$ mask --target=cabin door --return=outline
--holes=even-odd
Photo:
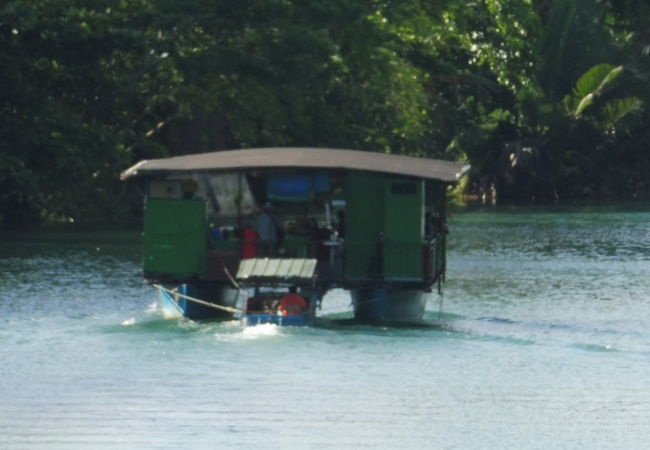
[[[380,242],[380,237],[384,228],[384,179],[383,174],[368,172],[350,172],[346,179],[346,215],[345,262],[344,269],[346,278],[357,279],[380,278],[382,274]]]
[[[399,177],[387,179],[384,188],[385,207],[384,212],[384,237],[383,274],[385,279],[404,280],[420,280],[423,276],[423,262],[424,210],[424,184],[422,180]]]

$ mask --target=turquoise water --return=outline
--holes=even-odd
[[[508,448],[647,448],[650,420],[650,204],[632,208],[579,208],[560,210],[491,210],[455,214],[450,221],[448,280],[443,301],[429,304],[428,326],[415,328],[368,327],[327,320],[317,328],[242,327],[236,322],[196,322],[163,319],[154,292],[140,281],[140,240],[136,232],[71,233],[0,233],[0,449],[211,449]],[[340,290],[326,297],[320,316],[331,319],[350,317],[349,298]]]

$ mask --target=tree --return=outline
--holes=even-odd
[[[75,0],[7,0],[0,8],[0,218],[5,224],[54,220],[113,219],[129,216],[128,190],[116,180],[118,172],[139,159],[229,148],[294,145],[348,148],[466,160],[472,163],[472,182],[477,191],[495,185],[501,199],[524,202],[634,195],[650,191],[645,175],[650,168],[650,156],[647,151],[650,56],[649,8],[643,0],[480,0],[475,2],[408,0],[392,2],[381,0],[191,0],[181,3],[170,0],[97,1]]]

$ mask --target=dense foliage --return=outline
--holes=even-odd
[[[66,220],[118,220],[131,215],[130,188],[118,180],[119,172],[139,159],[186,153],[256,146],[324,146],[467,160],[473,165],[468,189],[476,194],[493,189],[503,201],[543,201],[626,198],[647,194],[650,163],[648,121],[650,93],[650,7],[645,0],[480,0],[472,1],[304,0],[5,0],[0,7],[0,221],[6,225]]]

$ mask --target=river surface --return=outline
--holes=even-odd
[[[405,328],[372,327],[327,320],[313,328],[243,327],[237,322],[199,322],[163,319],[154,291],[141,283],[141,238],[135,232],[5,232],[0,235],[0,449],[409,449],[440,448],[451,449],[648,448],[650,430],[650,204],[624,208],[580,207],[554,210],[508,209],[456,213],[450,220],[448,275],[444,298],[429,305],[428,326]],[[320,316],[328,320],[350,317],[349,297],[341,290],[326,296]]]

